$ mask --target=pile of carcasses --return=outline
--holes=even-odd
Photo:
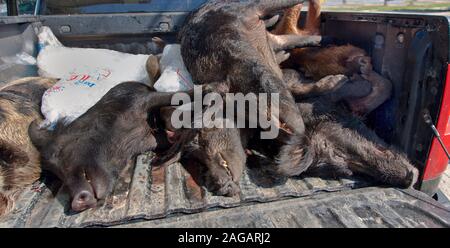
[[[320,35],[320,1],[310,1],[307,21],[304,28],[298,27],[301,4],[292,6],[292,1],[261,1],[257,4],[237,1],[209,1],[188,19],[179,34],[181,44],[167,44],[159,38],[152,39],[162,53],[155,55],[131,55],[103,49],[65,48],[46,27],[41,28],[39,36],[41,50],[37,59],[40,77],[22,79],[6,84],[0,92],[0,213],[5,215],[13,206],[16,193],[39,178],[41,170],[48,170],[59,178],[69,190],[73,210],[80,211],[97,206],[98,201],[108,196],[125,164],[145,151],[157,151],[155,165],[164,166],[184,158],[193,159],[206,168],[207,188],[219,195],[232,196],[240,193],[239,181],[248,159],[256,152],[263,154],[271,161],[268,172],[271,176],[288,177],[303,174],[340,177],[362,174],[380,183],[400,187],[411,187],[417,180],[418,171],[404,155],[391,148],[363,123],[364,117],[391,97],[392,83],[372,69],[370,56],[362,49],[348,44],[341,46],[331,44],[332,40]],[[198,118],[195,108],[196,103],[180,106],[180,99],[195,100],[197,95],[206,98],[213,95],[224,103],[221,111],[213,111],[211,122],[231,124],[226,126],[208,125],[194,125]],[[259,108],[255,111],[245,107],[226,115],[219,115],[232,98],[238,95],[254,95]],[[212,101],[199,105],[203,117],[213,108]],[[181,113],[184,122],[193,126],[178,125],[174,116]],[[264,125],[254,119],[255,113],[257,118],[266,117],[270,125]],[[236,125],[239,118],[249,125]],[[273,131],[273,137],[263,136]]]

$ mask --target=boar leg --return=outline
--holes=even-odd
[[[288,60],[290,56],[290,53],[287,52],[283,50],[280,51],[275,54],[275,56],[277,64],[280,64]]]
[[[309,3],[307,18],[304,29],[300,31],[301,33],[302,34],[316,35],[320,34],[320,25],[321,5],[320,0],[310,0]]]
[[[311,35],[316,35],[320,34],[320,25],[321,5],[319,0],[310,0],[308,9],[307,20],[305,24],[305,28],[303,29],[298,28],[298,24],[300,19],[301,10],[303,5],[301,4],[297,5],[286,10],[281,20],[277,25],[275,29],[272,33],[277,35],[288,34]]]
[[[324,42],[328,42],[324,37],[317,35],[303,36],[305,35],[295,35],[291,34],[283,35],[275,35],[268,33],[269,40],[275,52],[280,52],[278,51],[312,46],[319,46],[324,44]]]
[[[266,28],[269,28],[273,26],[278,22],[280,17],[279,15],[276,15],[264,21]]]
[[[300,112],[295,103],[295,100],[290,91],[286,89],[280,93],[279,113],[279,128],[283,129],[288,128],[287,132],[292,132],[301,135],[303,135],[305,131],[305,126]],[[285,127],[280,126],[285,124]],[[271,116],[272,119],[275,116]]]
[[[152,109],[164,107],[172,105],[172,99],[175,94],[187,94],[190,98],[192,102],[194,96],[195,88],[188,91],[182,92],[153,92],[153,94],[149,95],[145,102],[147,108]],[[226,94],[229,90],[227,83],[219,82],[221,83],[211,83],[202,85],[196,89],[201,88],[202,94],[204,95],[211,92],[215,92],[221,94]]]
[[[331,75],[324,78],[316,82],[308,83],[302,82],[299,73],[293,70],[284,70],[283,75],[289,89],[294,96],[303,98],[308,97],[312,97],[319,96],[335,92],[342,87],[348,82],[348,78],[343,75]]]
[[[330,93],[328,97],[328,99],[332,102],[338,102],[342,100],[345,100],[359,98],[366,96],[370,94],[372,90],[372,85],[369,81],[365,80],[350,80],[341,87],[335,91]]]
[[[298,23],[300,18],[301,10],[303,6],[303,4],[299,4],[286,10],[285,11],[283,17],[272,32],[272,33],[277,35],[290,34],[300,34],[300,30],[298,28]]]
[[[157,57],[158,56],[150,55],[146,63],[146,65],[147,73],[148,73],[151,85],[152,86],[154,85],[160,76],[161,74],[159,60]]]
[[[260,114],[261,117],[266,118],[274,123],[278,128],[282,128],[282,125],[289,129],[289,131],[300,135],[303,135],[305,129],[301,114],[298,109],[296,105],[294,97],[286,86],[284,80],[273,73],[264,69],[259,76],[260,83],[264,93],[265,92],[270,94],[266,94],[269,99],[267,99],[267,109],[262,111]],[[278,94],[279,98],[279,102],[273,101],[271,100],[272,95],[270,93],[274,93]],[[270,111],[272,110],[278,110],[278,116]]]
[[[387,100],[391,96],[392,92],[392,85],[391,81],[385,78],[379,74],[373,71],[371,63],[369,57],[359,57],[358,60],[361,66],[361,76],[366,80],[370,82],[372,86],[372,90],[370,94],[364,97],[348,101],[351,110],[355,113],[362,115],[369,113],[378,107]]]

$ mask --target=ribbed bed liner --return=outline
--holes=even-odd
[[[222,227],[247,228],[343,228],[426,228],[450,227],[450,210],[423,193],[415,190],[403,190],[392,188],[366,187],[364,188],[325,194],[318,194],[300,198],[295,198],[251,205],[217,211],[211,211],[194,214],[177,216],[147,221],[134,222],[118,226],[124,228],[132,227],[137,228],[144,227],[151,228],[155,227],[160,228],[215,228]]]
[[[14,210],[11,214],[0,220],[0,227],[72,227],[111,226],[144,220],[152,220],[182,214],[189,214],[223,208],[228,208],[274,201],[282,199],[307,196],[320,192],[331,192],[368,186],[366,182],[355,179],[327,180],[316,178],[293,178],[282,181],[271,181],[264,177],[260,169],[248,169],[244,174],[240,183],[241,191],[240,195],[235,197],[222,197],[213,195],[195,181],[195,171],[178,163],[164,168],[153,167],[149,166],[153,154],[146,154],[138,157],[135,166],[128,165],[116,186],[112,195],[106,199],[104,204],[96,208],[76,214],[69,212],[69,198],[64,188],[59,189],[59,185],[40,183],[35,185],[22,194]]]

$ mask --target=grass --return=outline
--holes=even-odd
[[[345,5],[325,7],[324,10],[335,11],[378,11],[382,12],[387,11],[401,11],[422,12],[445,11],[450,11],[450,2],[448,3],[416,3],[413,5],[390,5],[386,6],[374,5],[353,5],[349,4]]]

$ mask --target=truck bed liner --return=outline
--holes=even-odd
[[[207,228],[226,227],[243,228],[247,227],[288,228],[320,228],[324,227],[329,228],[355,228],[368,227],[372,228],[393,227],[405,227],[409,228],[416,227],[450,227],[450,210],[445,208],[421,192],[410,190],[400,190],[392,188],[380,188],[370,187],[333,193],[313,195],[302,199],[291,199],[240,207],[236,209],[229,209],[185,216],[178,216],[144,222],[131,223],[119,227],[143,227],[176,228],[190,227]]]
[[[244,174],[240,183],[241,187],[241,195],[234,197],[224,197],[216,196],[207,191],[204,187],[200,187],[192,176],[196,173],[188,168],[191,174],[179,163],[173,164],[165,168],[153,168],[149,165],[153,154],[146,154],[138,157],[135,166],[128,165],[116,186],[112,195],[106,199],[102,206],[76,214],[69,212],[70,207],[68,196],[65,189],[60,187],[55,181],[38,183],[21,194],[13,212],[0,221],[0,227],[73,227],[110,226],[145,220],[152,220],[176,215],[196,213],[213,210],[243,206],[258,208],[259,204],[288,198],[309,196],[321,192],[331,192],[367,186],[368,184],[358,179],[326,180],[315,178],[294,178],[278,182],[257,181],[259,177],[254,174],[259,172],[257,168],[247,170]]]
[[[396,189],[362,188],[369,185],[361,180],[326,180],[315,178],[295,178],[279,182],[262,182],[256,168],[250,169],[245,173],[240,184],[242,191],[239,197],[231,198],[214,196],[197,184],[189,167],[190,174],[178,163],[163,169],[149,167],[151,154],[139,156],[136,165],[129,165],[113,192],[103,206],[77,214],[68,212],[68,197],[57,181],[46,178],[21,194],[14,210],[10,215],[0,220],[0,227],[76,227],[109,226],[207,227],[255,226],[260,227],[377,226],[449,226],[449,211],[423,194],[413,191],[401,191]],[[372,125],[380,136],[408,153],[411,160],[422,168],[426,165],[428,151],[433,137],[431,131],[414,117],[419,113],[418,109],[429,108],[436,120],[444,88],[445,71],[442,66],[448,62],[448,19],[440,17],[378,13],[324,13],[322,27],[325,34],[363,48],[373,56],[374,68],[390,78],[399,94],[375,113]],[[0,18],[0,56],[5,57],[15,57],[23,52],[37,56],[37,41],[35,28],[43,24],[51,27],[65,45],[73,47],[101,47],[126,52],[154,53],[148,41],[155,35],[174,42],[175,36],[187,13],[132,13],[126,14],[78,15]],[[38,75],[35,65],[11,64],[0,62],[0,77],[4,82],[21,77]],[[421,57],[418,49],[408,49],[410,44],[422,38],[423,29],[432,42],[429,59]],[[424,63],[421,76],[409,80],[417,63]],[[375,33],[385,41],[383,50],[373,44]],[[159,30],[159,23],[171,23],[169,30]],[[399,34],[404,34],[405,40],[403,44],[397,43]],[[62,27],[71,27],[69,34],[61,32]],[[409,98],[417,94],[417,89],[421,90],[420,98]],[[342,33],[343,29],[353,31]]]

